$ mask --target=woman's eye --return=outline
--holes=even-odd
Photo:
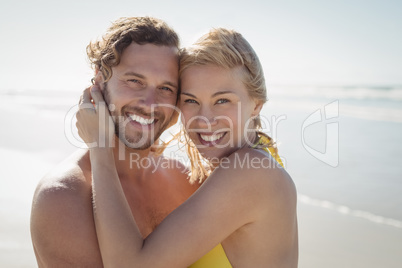
[[[186,103],[191,103],[198,104],[196,103],[198,102],[193,99],[187,99],[183,101]]]
[[[216,103],[218,104],[221,104],[229,102],[229,100],[227,99],[220,99],[219,100],[218,99]]]

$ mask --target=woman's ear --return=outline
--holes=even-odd
[[[254,117],[258,115],[259,115],[260,112],[263,106],[263,102],[258,100],[255,101],[255,106],[253,112],[252,111],[252,116]]]

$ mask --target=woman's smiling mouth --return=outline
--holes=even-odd
[[[213,146],[219,143],[223,138],[226,134],[228,132],[221,132],[219,133],[197,133],[198,136],[201,143],[202,144],[208,146]]]

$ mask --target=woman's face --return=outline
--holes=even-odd
[[[194,66],[190,67],[183,72],[181,76],[181,86],[180,107],[182,114],[182,122],[188,134],[203,156],[209,159],[219,159],[228,155],[247,144],[253,144],[256,132],[252,130],[253,126],[251,118],[258,115],[262,105],[260,105],[250,97],[241,79],[243,75],[241,67],[226,69],[210,64],[208,65]]]

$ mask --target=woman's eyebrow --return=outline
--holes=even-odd
[[[214,93],[214,95],[213,93],[211,97],[215,97],[219,95],[228,94],[236,94],[232,91],[228,90],[224,91],[220,91]],[[182,92],[181,95],[186,95],[193,98],[197,98],[196,96],[190,93]]]
[[[182,92],[181,95],[185,95],[189,96],[193,98],[198,98],[196,96],[190,93]]]
[[[228,90],[224,91],[220,91],[216,92],[212,95],[212,97],[216,97],[217,95],[228,94],[236,94],[232,91]]]

